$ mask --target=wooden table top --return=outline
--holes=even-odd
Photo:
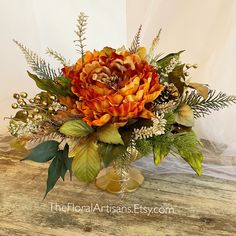
[[[39,164],[31,162],[20,162],[18,157],[10,154],[0,154],[0,180],[1,184],[0,201],[0,235],[27,235],[31,236],[38,235],[72,236],[77,235],[91,235],[102,236],[109,235],[146,236],[153,235],[162,236],[189,235],[205,236],[226,235],[236,235],[236,182],[204,176],[199,177],[191,174],[162,174],[158,175],[144,171],[145,182],[137,192],[120,195],[109,194],[98,189],[93,184],[85,185],[74,178],[72,182],[67,175],[64,183],[61,179],[43,202],[43,197],[46,185],[47,173],[47,164]],[[128,213],[126,209],[138,210],[134,213]],[[146,209],[157,211],[147,214]],[[113,212],[106,207],[113,207]],[[83,208],[83,212],[79,211]]]

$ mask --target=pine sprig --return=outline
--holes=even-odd
[[[63,65],[68,65],[69,63],[65,58],[63,55],[52,49],[48,48],[47,49],[46,53],[53,57],[55,59]]]
[[[16,45],[20,48],[24,55],[28,64],[33,71],[41,78],[45,78],[52,79],[52,80],[57,77],[58,77],[58,75],[55,70],[50,67],[49,63],[46,63],[44,59],[41,58],[35,53],[29,49],[21,43],[16,40],[13,40]]]
[[[130,53],[136,53],[138,48],[140,47],[140,39],[142,27],[142,26],[141,24],[131,44],[131,47],[129,49]]]
[[[215,90],[209,90],[208,97],[209,98],[205,99],[194,91],[190,92],[192,93],[187,92],[183,100],[182,99],[182,103],[189,105],[192,109],[194,114],[194,117],[197,118],[203,117],[210,114],[213,111],[217,111],[235,103],[236,103],[236,96],[229,96],[222,92],[217,93]]]
[[[81,12],[77,20],[77,31],[75,31],[75,32],[78,37],[78,39],[74,40],[74,41],[79,49],[77,51],[81,53],[82,61],[83,61],[85,47],[86,45],[84,43],[86,39],[85,34],[87,22],[88,16],[87,16],[82,12]]]

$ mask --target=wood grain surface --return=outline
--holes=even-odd
[[[60,180],[53,191],[43,200],[47,176],[47,164],[36,164],[30,161],[20,162],[18,157],[10,153],[6,154],[2,153],[0,157],[0,179],[1,183],[0,202],[0,236],[11,235],[17,236],[22,235],[28,236],[41,235],[69,236],[80,235],[91,235],[102,236],[109,235],[144,236],[155,235],[159,236],[192,235],[200,236],[230,235],[236,235],[236,182],[204,176],[200,177],[195,175],[181,174],[156,175],[144,171],[145,181],[139,190],[133,193],[121,195],[110,194],[97,189],[94,184],[86,185],[75,179],[69,181],[68,175],[65,182]],[[152,209],[160,209],[155,213],[135,212],[137,213],[117,212],[120,206],[134,210],[135,206]],[[90,212],[86,210],[79,212],[77,207],[90,206],[92,204],[101,208],[106,205],[116,207],[112,212],[107,210]]]

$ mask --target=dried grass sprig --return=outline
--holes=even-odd
[[[136,53],[138,48],[140,47],[140,39],[142,27],[142,25],[140,25],[138,30],[133,40],[129,49],[130,53]]]
[[[77,20],[77,30],[75,32],[78,37],[78,39],[74,40],[74,41],[79,49],[77,51],[81,53],[82,61],[83,63],[84,51],[86,45],[84,44],[86,39],[85,35],[86,31],[87,22],[88,16],[87,16],[82,12],[81,12]]]
[[[156,47],[157,47],[160,40],[160,36],[162,29],[160,29],[158,33],[154,39],[153,38],[152,44],[149,51],[149,54],[154,54]]]
[[[47,49],[46,53],[53,57],[55,59],[63,65],[64,65],[64,66],[69,64],[69,60],[68,62],[63,55],[52,49],[48,48]]]

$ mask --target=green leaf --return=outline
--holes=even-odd
[[[99,146],[98,151],[102,159],[105,166],[105,167],[109,166],[110,163],[114,160],[118,158],[123,155],[123,154],[126,150],[128,148],[123,145],[118,145],[103,143],[99,143]]]
[[[73,159],[68,157],[69,147],[70,146],[66,143],[64,150],[58,150],[55,155],[55,157],[51,163],[49,167],[48,172],[47,187],[46,192],[44,198],[45,198],[49,191],[53,188],[60,177],[64,180],[65,179],[65,175],[68,169],[70,172],[70,176],[72,173],[72,168],[71,166],[72,160]]]
[[[66,142],[66,144],[63,151],[63,156],[65,165],[67,169],[68,171],[69,169],[70,175],[70,179],[72,179],[72,162],[73,158],[69,158],[68,153],[69,155],[69,146]]]
[[[86,136],[89,134],[93,132],[93,128],[83,121],[81,120],[71,120],[66,122],[61,126],[59,131],[67,136],[77,137],[81,137]]]
[[[58,150],[59,142],[53,140],[49,140],[42,143],[35,147],[29,155],[25,158],[22,160],[31,160],[36,162],[40,162],[41,163],[46,162],[50,160],[56,155]]]
[[[61,167],[62,163],[58,156],[56,156],[51,163],[48,170],[48,174],[47,185],[46,192],[44,198],[44,200],[46,196],[50,190],[52,190],[56,183],[59,178],[60,178],[61,174]]]
[[[201,152],[195,151],[191,152],[190,150],[181,149],[180,147],[179,152],[180,156],[187,162],[198,175],[201,175],[202,173],[202,168],[201,164],[203,159],[203,156]]]
[[[51,79],[47,78],[41,79],[36,75],[31,73],[28,71],[27,72],[30,78],[34,80],[37,86],[37,87],[41,89],[49,92],[53,94],[54,94],[55,86],[55,82]]]
[[[98,130],[96,133],[99,141],[106,143],[113,144],[120,144],[124,145],[124,143],[118,130],[118,128],[113,125],[109,124],[99,129]]]
[[[173,124],[174,124],[176,123],[175,118],[176,115],[175,114],[173,111],[169,111],[170,112],[166,112],[164,115],[164,119],[166,120],[165,131],[167,132],[173,130]]]
[[[73,96],[73,93],[71,91],[71,79],[63,77],[59,77],[55,79],[55,80],[58,85],[59,88],[59,84],[61,88],[58,92],[57,90],[57,94],[59,92],[61,93],[58,95],[64,96],[68,95]]]
[[[185,79],[184,70],[184,68],[185,64],[182,64],[180,65],[176,67],[175,67],[173,71],[169,73],[168,77],[169,83],[173,83],[178,90],[179,94],[182,95],[184,90],[185,85],[186,86],[183,80]]]
[[[80,143],[82,144],[77,148],[75,157],[73,158],[72,165],[72,171],[76,177],[77,177],[81,180],[86,182],[90,182],[94,180],[98,173],[100,169],[100,160],[98,151],[98,147],[95,141],[87,139],[84,143]]]
[[[202,169],[201,165],[203,157],[202,152],[202,145],[195,133],[192,130],[188,132],[172,134],[171,132],[166,133],[163,135],[157,136],[153,138],[152,138],[154,153],[153,151],[154,157],[154,161],[157,166],[163,158],[168,155],[169,152],[171,151],[182,157],[192,168],[198,175],[200,175],[202,171]]]
[[[125,129],[123,131],[121,127],[120,131],[121,137],[126,147],[127,145],[127,147],[131,145],[130,144],[132,140],[133,131],[133,127],[136,127],[132,125],[131,126],[130,128],[126,130],[126,127],[122,127]]]
[[[24,114],[24,110],[19,110],[18,112],[17,110],[16,116],[15,114],[14,119],[19,120],[23,121],[21,122],[26,122],[28,116]]]
[[[162,160],[169,154],[173,140],[173,134],[170,132],[168,132],[163,135],[157,136],[152,139],[153,141],[153,150],[154,162],[157,166],[159,164],[161,160]]]
[[[183,50],[176,53],[173,53],[169,54],[163,58],[160,59],[160,61],[159,59],[157,63],[158,67],[163,68],[164,68],[169,65],[171,60],[174,58],[178,60],[181,53],[185,51],[186,50]]]
[[[133,129],[135,128],[140,129],[144,126],[146,127],[150,127],[153,126],[153,121],[150,119],[141,118],[137,120],[137,122],[132,125],[130,125],[130,128]]]
[[[67,168],[65,162],[63,152],[62,150],[59,150],[56,155],[56,159],[57,157],[61,163],[60,174],[61,177],[64,182],[66,171],[67,173]]]
[[[135,124],[138,120],[139,119],[129,119],[126,125],[127,126]]]
[[[201,144],[195,133],[192,131],[184,133],[174,135],[174,140],[173,145],[176,149],[176,151],[192,168],[199,176],[202,172],[202,168],[201,164],[203,159],[202,149]]]
[[[182,65],[179,65],[176,67],[174,69],[170,74],[170,79],[174,78],[173,79],[174,81],[172,82],[175,82],[176,79],[180,77],[184,77],[184,70],[185,64],[180,64]]]
[[[34,80],[38,88],[39,88],[50,93],[55,95],[62,96],[73,95],[71,91],[71,83],[70,79],[63,77],[58,77],[53,80],[49,78],[40,78],[36,75],[29,72],[28,73],[29,77]]]
[[[67,169],[64,162],[62,162],[61,165],[61,174],[60,175],[63,181],[65,180],[65,175],[67,171]]]
[[[168,111],[170,112],[166,112],[164,115],[164,119],[166,120],[166,125],[171,125],[175,123],[176,122],[175,119],[175,113],[174,115],[173,111]]]
[[[160,142],[159,143],[155,143],[153,147],[154,162],[156,166],[157,165],[160,163],[161,159],[162,160],[169,154],[170,150],[170,145],[168,143],[164,143]]]

